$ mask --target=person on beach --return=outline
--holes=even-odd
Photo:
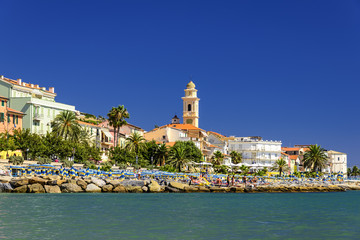
[[[230,177],[228,173],[227,178],[227,186],[231,185],[230,184]]]
[[[234,185],[234,175],[232,175],[231,184],[233,187]]]
[[[246,176],[243,176],[242,179],[243,182],[246,187],[247,181]]]

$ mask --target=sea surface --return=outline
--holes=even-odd
[[[360,239],[360,191],[354,192],[322,193],[264,193],[246,194],[226,193],[201,193],[179,194],[174,193],[152,194],[10,194],[0,193],[0,239],[154,239]]]

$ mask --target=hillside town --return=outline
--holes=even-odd
[[[202,129],[199,113],[200,101],[195,84],[191,80],[186,86],[184,95],[181,100],[183,104],[183,116],[180,118],[176,115],[169,119],[169,123],[163,126],[157,126],[153,129],[146,131],[140,127],[126,122],[118,128],[107,118],[85,113],[73,106],[55,101],[57,94],[54,87],[44,87],[18,79],[14,80],[0,75],[0,134],[11,134],[27,129],[32,134],[45,135],[53,131],[52,125],[56,117],[63,112],[71,112],[75,114],[77,123],[88,133],[93,146],[100,150],[100,162],[104,163],[110,160],[111,151],[117,147],[125,146],[130,136],[141,136],[142,141],[151,142],[171,148],[178,142],[186,142],[191,141],[201,152],[200,162],[212,164],[215,159],[219,161],[219,165],[232,169],[238,167],[245,166],[249,172],[255,172],[265,169],[269,170],[280,160],[285,161],[287,175],[296,172],[305,172],[311,170],[304,163],[304,156],[314,144],[287,146],[283,146],[281,140],[264,139],[260,136],[227,136],[212,130]],[[325,174],[341,173],[347,175],[347,154],[332,149],[324,150],[327,159],[326,164],[319,170]],[[25,152],[18,149],[1,149],[0,158],[5,160],[14,156],[22,156],[29,160],[29,156],[23,156]],[[240,156],[240,161],[234,162],[234,154]],[[136,152],[136,163],[138,163],[138,152]],[[149,161],[153,162],[153,155]],[[75,159],[69,157],[70,161]],[[26,148],[27,152],[32,151]]]

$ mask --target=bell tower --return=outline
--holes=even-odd
[[[185,95],[186,96],[182,97],[183,101],[183,124],[191,124],[196,127],[200,126],[199,125],[199,100],[200,100],[197,96],[197,91],[199,91],[195,89],[195,85],[191,80],[187,85],[185,90]]]

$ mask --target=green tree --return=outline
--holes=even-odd
[[[193,157],[189,151],[189,148],[185,142],[179,141],[180,142],[176,142],[172,148],[171,146],[169,162],[170,166],[174,167],[178,172],[181,172],[188,163],[193,160]]]
[[[14,132],[14,137],[16,148],[22,151],[22,155],[28,157],[26,156],[27,150],[28,148],[29,150],[31,140],[31,136],[30,129],[15,129]]]
[[[321,171],[324,167],[325,169],[328,159],[328,158],[325,153],[325,150],[318,145],[311,145],[309,148],[309,150],[305,152],[303,160],[304,167],[307,168],[312,169],[314,172],[319,171]]]
[[[213,166],[214,165],[220,165],[222,164],[224,159],[224,155],[219,151],[215,151],[213,154],[212,158],[211,158]]]
[[[237,164],[242,162],[242,154],[238,152],[234,151],[233,150],[230,154],[231,160],[233,164]]]
[[[127,124],[126,119],[130,117],[130,115],[127,110],[123,105],[119,105],[118,107],[112,107],[112,108],[107,115],[109,119],[109,125],[113,127],[114,129],[114,147],[118,146],[118,141],[120,129],[120,127]]]
[[[110,159],[115,162],[116,165],[121,166],[129,165],[134,163],[134,162],[135,156],[136,158],[135,152],[129,151],[129,149],[125,147],[119,146],[110,149]]]
[[[157,155],[155,164],[161,166],[163,166],[165,163],[167,159],[169,152],[169,150],[167,146],[163,143],[163,144],[158,145],[158,147],[156,155]]]
[[[138,159],[140,151],[143,150],[145,146],[144,143],[145,140],[143,136],[136,132],[135,132],[129,136],[126,140],[126,148],[127,148],[131,151],[135,152],[136,156],[136,159]],[[136,164],[138,164],[137,162]]]
[[[289,170],[288,163],[283,159],[281,158],[277,160],[274,164],[274,165],[271,169],[272,171],[276,171],[279,172],[280,176],[281,176],[284,171],[288,171]]]
[[[59,113],[51,123],[52,131],[59,136],[61,136],[66,140],[78,141],[80,136],[81,128],[76,118],[76,116],[74,112],[70,111],[64,111],[60,113]]]
[[[239,169],[240,169],[242,175],[247,175],[247,174],[250,170],[251,169],[247,166],[243,165],[241,165]]]
[[[357,166],[353,166],[352,170],[351,171],[351,175],[356,177],[356,176],[360,175],[360,171],[358,167]]]

